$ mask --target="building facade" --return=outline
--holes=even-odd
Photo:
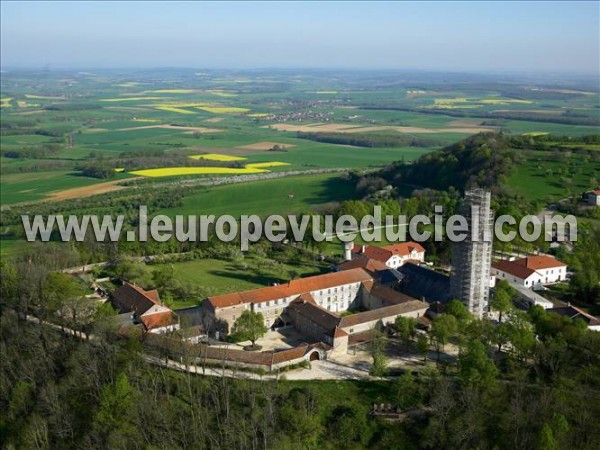
[[[519,259],[497,261],[492,264],[492,273],[498,279],[503,279],[513,285],[528,288],[541,288],[545,285],[567,280],[567,265],[564,263],[552,257],[544,255],[537,255]]]

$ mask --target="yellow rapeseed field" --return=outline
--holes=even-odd
[[[225,91],[226,90],[207,90],[207,92],[211,93],[211,94],[223,97],[233,97],[237,96],[237,94]]]
[[[12,99],[13,98],[7,97],[3,97],[5,98],[0,98],[0,108],[8,108],[12,106],[10,103]]]
[[[268,172],[267,170],[256,168],[237,168],[215,167],[172,167],[170,168],[160,168],[139,170],[131,172],[132,174],[140,176],[151,177],[181,176],[184,175],[196,175],[201,174],[205,175],[218,174],[238,175],[243,174],[252,174]]]
[[[250,111],[249,109],[245,108],[236,107],[214,106],[202,106],[196,108],[198,109],[212,113],[218,114],[225,113],[244,113]]]
[[[156,100],[163,100],[163,98],[161,97],[152,97],[148,96],[150,97],[132,97],[116,98],[102,99],[99,101],[108,102],[118,102],[135,101]]]
[[[213,153],[209,154],[204,154],[194,155],[188,156],[192,159],[199,160],[201,159],[217,161],[238,161],[245,160],[248,158],[222,154]]]
[[[530,132],[526,133],[523,133],[522,136],[532,137],[536,137],[548,135],[550,133],[548,132]]]
[[[194,93],[195,91],[196,90],[188,89],[161,89],[157,90],[153,90],[148,92],[157,93],[164,93],[181,94]]]
[[[289,163],[281,162],[263,162],[261,163],[251,163],[246,165],[245,167],[255,169],[274,167],[290,165]]]
[[[172,106],[163,105],[161,106],[154,106],[155,108],[156,109],[165,111],[170,112],[174,112],[182,114],[195,114],[195,112],[180,108]]]
[[[54,100],[59,100],[64,99],[64,97],[58,96],[46,96],[42,95],[26,94],[25,97],[31,99],[35,99]]]

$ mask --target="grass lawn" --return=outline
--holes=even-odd
[[[549,202],[561,199],[571,195],[578,194],[593,187],[591,183],[594,179],[598,180],[600,172],[600,161],[586,161],[575,155],[557,160],[553,160],[546,152],[544,156],[537,154],[527,155],[526,160],[520,164],[508,181],[509,186],[520,193],[529,201]]]
[[[183,201],[183,206],[162,211],[162,213],[172,216],[179,214],[213,214],[217,216],[227,214],[237,217],[243,214],[256,214],[262,216],[277,214],[297,213],[318,205],[333,201],[340,201],[354,197],[354,187],[345,182],[338,174],[319,174],[321,175],[298,176],[212,187],[196,194],[185,197]],[[289,198],[292,193],[294,198]]]
[[[288,281],[291,276],[295,278],[319,274],[328,267],[317,263],[309,264],[305,263],[297,264],[282,264],[273,269],[251,255],[246,257],[242,262],[246,267],[234,262],[215,259],[200,259],[192,261],[167,264],[173,267],[175,276],[180,281],[192,284],[204,289],[211,295],[254,289]],[[174,300],[173,309],[179,309],[196,305],[198,301],[182,301]],[[161,264],[150,265],[151,270],[161,268]]]

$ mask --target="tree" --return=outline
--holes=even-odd
[[[436,316],[432,323],[431,334],[433,336],[436,348],[437,356],[438,362],[439,360],[441,351],[448,342],[450,338],[457,330],[457,320],[453,315],[445,314],[441,314]]]
[[[411,371],[407,371],[400,377],[397,380],[394,384],[396,403],[400,408],[405,409],[419,405],[423,399],[423,390],[419,384],[416,381]]]
[[[399,336],[406,348],[410,347],[410,343],[416,334],[416,327],[417,323],[415,319],[411,317],[398,316],[395,320],[395,326]]]
[[[388,371],[388,358],[382,353],[384,352],[379,351],[373,355],[373,363],[370,374],[374,376],[381,377],[387,375]]]
[[[453,299],[446,305],[445,309],[445,313],[454,316],[458,322],[465,322],[470,321],[473,317],[471,313],[467,310],[463,302],[457,299]]]
[[[250,340],[254,348],[256,340],[265,334],[268,330],[264,323],[264,318],[262,313],[249,310],[245,310],[236,321],[233,328],[233,332],[242,340]]]
[[[512,297],[515,291],[505,280],[499,280],[496,285],[494,291],[494,295],[490,304],[491,309],[497,311],[499,314],[499,322],[502,323],[503,315],[511,310],[513,306],[512,303]]]
[[[480,341],[472,340],[467,344],[466,348],[461,351],[458,362],[459,368],[459,376],[466,385],[482,388],[490,386],[495,380],[499,372],[492,360],[486,356],[485,347]]]
[[[417,340],[417,346],[419,353],[423,355],[424,359],[424,361],[427,361],[427,355],[429,351],[429,340],[425,334],[419,334]]]

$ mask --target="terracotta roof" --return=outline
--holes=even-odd
[[[272,363],[275,364],[301,358],[305,355],[309,346],[306,342],[296,347],[288,349],[273,353],[272,358]]]
[[[386,250],[391,251],[395,255],[403,256],[407,256],[411,254],[413,250],[419,253],[426,251],[421,245],[415,242],[405,242],[382,247]]]
[[[428,304],[419,300],[412,300],[400,304],[376,309],[342,317],[339,325],[341,328],[345,328],[372,321],[377,320],[396,315],[404,314],[415,311],[424,310],[428,309]]]
[[[371,341],[373,337],[373,330],[367,330],[360,332],[351,334],[348,339],[348,346],[357,345],[355,344]]]
[[[415,298],[399,292],[387,287],[380,285],[375,285],[371,291],[371,295],[372,295],[380,299],[389,305],[393,305],[415,300]]]
[[[151,314],[140,316],[140,320],[148,331],[155,329],[177,324],[177,317],[172,311],[167,311]]]
[[[122,286],[117,289],[111,294],[113,299],[115,300],[122,312],[135,312],[139,317],[155,305],[161,305],[157,291],[146,291],[138,286],[133,285],[125,282]]]
[[[334,330],[333,335],[334,338],[339,338],[347,336],[349,334],[337,326]]]
[[[354,247],[352,251],[357,254],[364,255],[368,257],[379,261],[385,263],[394,255],[390,250],[387,250],[382,247],[373,246],[369,245],[363,246],[359,245]]]
[[[233,293],[209,297],[208,300],[215,308],[220,308],[247,303],[261,303],[271,300],[294,296],[341,285],[372,280],[371,276],[362,268],[353,269],[289,281],[288,283],[247,291]]]
[[[496,269],[508,273],[521,279],[525,279],[537,271],[542,270],[566,266],[566,264],[551,257],[544,255],[536,255],[514,260],[513,261],[505,260],[495,262],[491,265]]]
[[[338,265],[337,267],[342,270],[347,270],[357,268],[361,268],[372,274],[377,271],[384,270],[388,268],[385,263],[375,259],[370,258],[365,255],[361,255],[349,261],[346,261]]]

